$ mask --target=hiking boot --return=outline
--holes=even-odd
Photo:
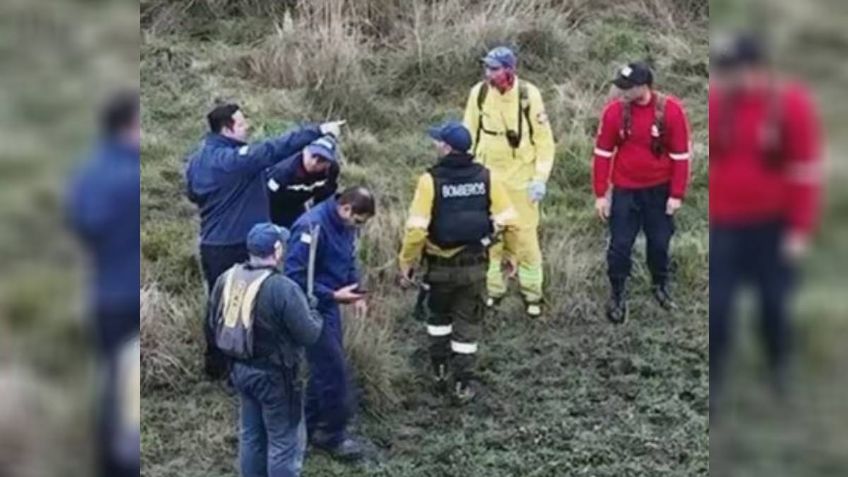
[[[661,308],[668,312],[676,311],[677,307],[676,303],[672,300],[666,284],[660,285],[654,285],[652,288],[652,294],[655,300]]]
[[[491,296],[487,298],[486,303],[486,307],[491,310],[492,309],[496,308],[501,302],[504,296],[500,296],[496,297]]]
[[[355,438],[347,437],[339,444],[333,447],[327,447],[320,445],[312,444],[317,448],[323,451],[336,460],[349,463],[358,462],[368,457],[369,447],[369,443],[362,438]]]
[[[456,380],[454,391],[454,398],[457,403],[461,404],[465,404],[472,401],[477,395],[478,391],[476,386],[471,380]]]
[[[446,362],[434,362],[434,384],[435,390],[437,394],[445,394],[448,389],[448,367]]]
[[[537,303],[528,303],[525,310],[528,317],[533,318],[537,318],[541,317],[542,313],[542,309],[541,304]]]
[[[606,315],[608,320],[614,324],[624,324],[628,317],[629,311],[626,299],[623,293],[621,294],[613,294],[606,306]]]

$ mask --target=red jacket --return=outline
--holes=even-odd
[[[596,197],[606,196],[610,182],[617,187],[632,189],[647,188],[670,182],[670,196],[683,199],[689,178],[690,147],[690,134],[687,118],[680,100],[672,96],[667,96],[662,139],[664,147],[661,156],[655,156],[651,149],[652,138],[651,134],[654,123],[656,94],[653,94],[650,102],[646,106],[633,103],[631,113],[631,134],[623,139],[621,134],[624,106],[623,102],[617,99],[607,104],[602,115],[594,150],[593,183]]]
[[[816,224],[819,213],[822,169],[821,144],[821,130],[815,109],[807,90],[799,84],[777,84],[731,99],[717,86],[711,84],[709,92],[709,119],[710,161],[709,166],[710,218],[711,224],[735,225],[770,220],[785,220],[795,232],[810,233]]]

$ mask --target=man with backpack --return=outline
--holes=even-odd
[[[669,248],[674,229],[673,215],[681,206],[687,187],[691,154],[688,122],[681,101],[674,97],[653,90],[653,72],[645,63],[635,62],[621,68],[613,82],[618,94],[603,110],[594,149],[593,182],[596,212],[601,219],[609,222],[610,240],[607,254],[608,272],[612,293],[606,308],[607,319],[616,324],[624,323],[628,316],[626,282],[630,274],[632,249],[640,229],[645,232],[647,261],[653,283],[652,294],[662,308],[670,312],[676,307],[669,293]]]
[[[760,318],[760,334],[766,354],[770,383],[778,396],[787,390],[787,368],[791,345],[791,327],[790,302],[795,285],[798,262],[805,254],[820,217],[823,174],[823,134],[817,109],[808,88],[798,81],[777,77],[770,63],[764,42],[756,36],[742,32],[712,42],[709,96],[710,258],[710,416],[714,416],[721,391],[733,333],[733,302],[743,286],[750,285],[757,295]]]
[[[490,51],[483,59],[486,78],[471,89],[465,112],[464,123],[473,138],[472,153],[480,163],[488,168],[494,177],[505,185],[511,202],[517,211],[516,232],[505,236],[503,244],[494,245],[490,251],[490,261],[487,275],[488,305],[494,308],[507,292],[502,265],[505,259],[511,274],[517,265],[517,274],[528,317],[538,317],[542,315],[543,285],[543,267],[538,235],[539,218],[539,204],[546,194],[546,184],[553,166],[555,146],[551,129],[538,88],[516,76],[517,59],[513,51],[505,47],[499,47]]]
[[[230,362],[230,379],[240,398],[240,472],[243,477],[296,477],[300,475],[306,446],[306,432],[302,391],[298,371],[304,347],[316,343],[322,331],[322,319],[314,309],[315,299],[307,300],[299,285],[284,275],[280,270],[289,231],[270,223],[261,223],[251,227],[246,244],[250,259],[246,262],[235,265],[219,277],[211,293],[205,329],[207,343]]]
[[[474,366],[485,308],[487,252],[494,235],[514,223],[515,211],[502,184],[492,179],[489,170],[475,161],[468,151],[471,146],[471,134],[460,122],[452,121],[428,130],[440,155],[438,162],[420,177],[410,210],[399,260],[402,285],[407,286],[411,283],[413,269],[423,254],[427,269],[425,279],[430,288],[428,304],[431,312],[427,325],[430,347],[430,354],[437,391],[447,390],[449,372],[454,376],[453,397],[462,403],[475,398]]]

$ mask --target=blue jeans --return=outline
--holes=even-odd
[[[669,248],[671,239],[675,229],[672,217],[666,214],[666,204],[669,197],[669,184],[642,189],[629,189],[613,188],[611,211],[609,223],[611,237],[607,255],[609,280],[615,292],[623,291],[624,285],[631,272],[632,264],[631,258],[633,245],[640,230],[644,231],[646,238],[646,256],[653,283],[659,285],[665,284],[669,274]]]
[[[342,443],[346,436],[346,429],[354,407],[349,372],[347,366],[343,344],[343,332],[339,307],[333,304],[322,304],[319,308],[325,321],[318,341],[306,349],[306,356],[309,363],[310,375],[307,387],[306,415],[309,438],[313,444],[323,447],[334,447]]]
[[[241,406],[240,463],[242,477],[297,477],[301,475],[306,443],[306,432],[303,408],[302,394],[296,381],[296,374],[294,370],[280,369],[261,369],[235,363],[231,374],[232,382],[240,397]]]

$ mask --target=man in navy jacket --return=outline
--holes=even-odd
[[[248,259],[245,238],[253,225],[269,220],[268,199],[265,187],[265,171],[297,152],[324,134],[338,135],[343,121],[304,126],[274,138],[249,144],[249,123],[237,104],[218,105],[207,115],[210,131],[201,144],[189,157],[186,172],[187,195],[200,209],[201,223],[200,254],[204,276],[210,291],[218,276],[235,264]]]
[[[353,410],[352,397],[349,387],[349,378],[343,345],[340,304],[353,304],[359,317],[367,313],[366,296],[360,288],[360,275],[356,262],[356,246],[357,230],[375,214],[375,202],[371,193],[363,187],[350,187],[336,197],[325,201],[310,210],[294,223],[289,241],[284,267],[287,275],[306,290],[308,277],[310,246],[317,240],[314,269],[314,295],[317,299],[317,309],[323,318],[324,326],[317,342],[306,349],[310,372],[306,396],[306,423],[311,444],[342,460],[357,460],[363,456],[363,441],[351,438],[347,433],[347,426]]]
[[[277,225],[289,228],[306,210],[306,205],[310,200],[313,206],[333,196],[337,191],[340,168],[337,156],[338,146],[334,136],[328,135],[315,140],[301,152],[269,169],[267,173],[268,179],[267,183],[269,191],[271,220]]]

